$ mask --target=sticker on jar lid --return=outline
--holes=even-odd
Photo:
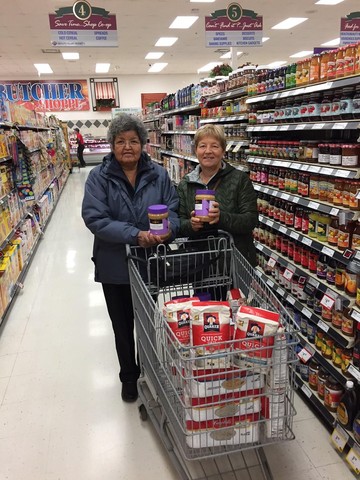
[[[324,246],[321,251],[324,254],[328,256],[333,257],[335,253],[335,251],[325,246]]]
[[[321,320],[320,319],[317,325],[319,328],[326,332],[328,332],[328,331],[330,327],[326,323]]]
[[[334,444],[335,447],[341,452],[342,452],[346,445],[349,438],[349,436],[340,425],[337,424],[331,436],[331,439]]]
[[[306,386],[308,385],[303,384],[301,387],[301,389],[305,395],[309,398],[311,398],[312,394],[312,392],[309,387]]]
[[[346,122],[343,122],[339,123],[335,123],[332,128],[333,129],[345,129],[347,127],[348,123]]]
[[[350,450],[346,457],[346,459],[350,466],[355,472],[358,476],[360,473],[360,450],[354,443],[354,445]]]

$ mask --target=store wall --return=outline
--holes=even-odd
[[[120,108],[141,107],[141,93],[151,93],[164,92],[171,93],[192,83],[197,83],[200,77],[196,75],[168,75],[150,74],[148,75],[127,75],[118,77],[119,92],[120,100]],[[70,129],[77,125],[81,130],[82,134],[89,134],[95,136],[106,136],[108,123],[111,118],[111,112],[95,112],[91,110],[80,112],[52,112],[59,118],[64,121],[70,121],[69,125]]]

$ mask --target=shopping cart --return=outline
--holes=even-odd
[[[199,240],[178,239],[169,246],[160,245],[151,250],[128,246],[129,268],[139,355],[142,373],[138,383],[139,396],[141,403],[139,409],[142,420],[151,419],[181,478],[185,480],[224,479],[260,480],[273,478],[263,449],[267,445],[295,439],[292,427],[295,413],[294,402],[295,347],[298,343],[297,326],[282,305],[282,300],[277,298],[233,245],[231,237],[222,234],[218,237]],[[262,340],[266,337],[255,337],[260,343],[258,347],[239,350],[239,342],[231,340],[222,343],[220,351],[209,348],[206,356],[199,356],[196,349],[179,341],[163,314],[164,303],[173,297],[201,295],[208,292],[219,301],[230,288],[241,289],[247,299],[247,304],[279,313],[283,328],[272,336],[272,348],[266,347]]]

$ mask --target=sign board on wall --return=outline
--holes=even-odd
[[[112,118],[114,118],[124,113],[131,115],[135,115],[137,116],[141,115],[142,111],[141,108],[135,107],[131,107],[127,108],[112,108],[111,113],[112,111]]]
[[[14,81],[0,80],[0,96],[12,103],[18,103],[23,105],[30,110],[34,110],[38,112],[82,111],[90,110],[88,87],[86,80],[60,81],[45,81],[41,80],[33,81]]]
[[[345,17],[341,18],[340,37],[340,44],[341,46],[350,44],[354,44],[360,41],[360,12],[353,12]]]
[[[69,46],[78,47],[114,47],[118,46],[116,16],[103,8],[97,7],[92,7],[87,1],[76,1],[73,6],[60,8],[53,14],[49,14],[49,20],[51,36],[51,45],[59,47]]]
[[[226,9],[218,10],[205,18],[206,47],[223,47],[258,47],[262,46],[263,27],[263,18],[253,11],[243,9],[238,3],[231,3]]]

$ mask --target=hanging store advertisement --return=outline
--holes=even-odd
[[[24,106],[28,110],[39,112],[54,112],[83,111],[90,110],[90,106],[88,85],[86,80],[58,81],[44,81],[40,80],[34,81],[14,81],[0,80],[0,97],[10,102],[10,104],[16,104]]]
[[[360,42],[360,11],[358,12],[353,12],[345,17],[341,18],[340,37],[340,45],[342,46],[350,44],[354,44]]]
[[[205,17],[205,29],[206,47],[216,48],[219,47],[262,47],[263,25],[263,17],[251,10],[243,9],[238,3],[230,3],[227,9],[217,10],[209,16]]]
[[[58,47],[118,47],[118,42],[116,16],[105,9],[100,7],[92,7],[87,1],[76,1],[73,6],[58,8],[54,14],[49,14],[49,20],[51,36],[51,45]]]

